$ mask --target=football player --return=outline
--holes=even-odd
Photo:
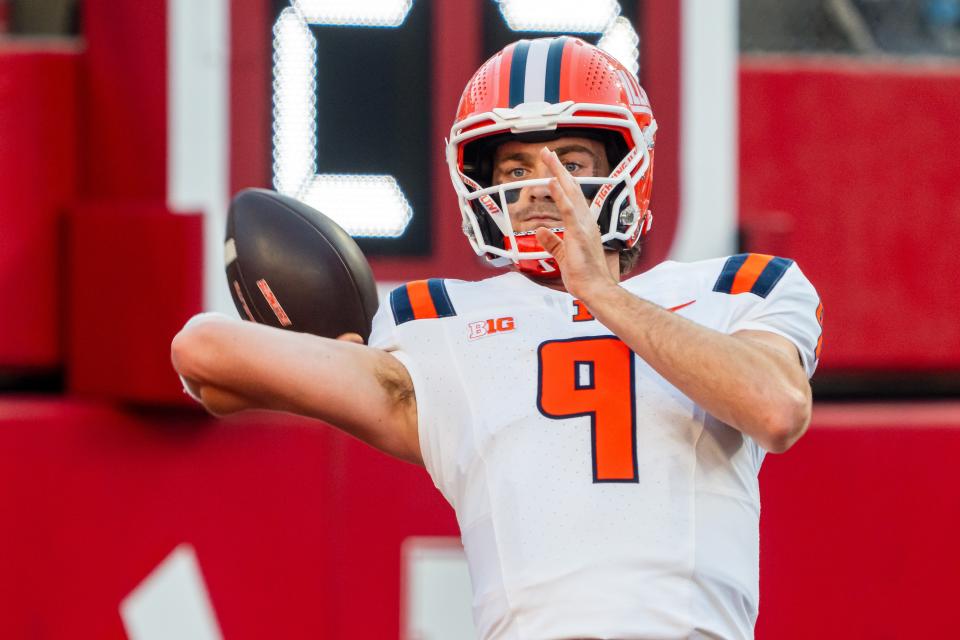
[[[656,125],[646,96],[634,77],[608,54],[572,36],[514,42],[487,61],[466,85],[447,147],[447,163],[460,205],[464,232],[475,252],[509,269],[479,283],[436,279],[408,283],[394,291],[375,317],[369,347],[353,335],[331,340],[210,316],[195,319],[173,340],[173,361],[191,393],[216,415],[253,407],[293,411],[329,422],[392,455],[422,465],[456,511],[473,584],[475,622],[483,638],[752,638],[758,608],[759,468],[766,452],[784,452],[803,435],[810,420],[811,396],[808,380],[819,357],[820,304],[814,289],[791,259],[748,253],[687,264],[668,261],[629,279],[640,241],[652,225],[649,207]]]

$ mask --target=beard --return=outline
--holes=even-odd
[[[543,202],[541,203],[532,203],[521,209],[511,208],[510,213],[515,231],[530,231],[541,226],[547,226],[538,222],[533,227],[528,221],[534,218],[549,218],[556,221],[549,226],[553,228],[562,226],[561,215],[557,205],[551,202]]]

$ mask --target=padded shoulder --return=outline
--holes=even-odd
[[[399,325],[414,320],[450,317],[457,315],[446,288],[445,280],[437,278],[410,282],[395,289],[390,293],[389,300],[395,323]]]
[[[750,293],[765,298],[771,293],[793,262],[789,259],[762,254],[744,253],[727,258],[713,287],[713,291],[734,295],[745,293]]]

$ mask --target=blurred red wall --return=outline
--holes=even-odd
[[[125,638],[118,604],[182,541],[194,547],[224,638],[397,638],[399,621],[401,541],[409,535],[458,535],[454,515],[422,469],[389,458],[321,424],[281,414],[255,414],[217,421],[196,411],[162,412],[113,408],[96,402],[7,399],[0,399],[0,546],[0,638]]]
[[[379,639],[398,638],[401,595],[401,541],[412,535],[458,535],[453,513],[421,469],[389,458],[321,424],[284,415],[253,414],[229,420],[213,420],[194,412],[164,413],[122,410],[96,403],[0,400],[0,543],[0,637],[123,639],[119,602],[179,543],[193,544],[224,638],[298,637]],[[960,403],[928,406],[818,405],[810,432],[787,455],[767,457],[761,476],[761,611],[757,638],[783,640],[949,637],[954,627],[954,576],[960,569],[960,497],[954,487],[960,486]]]
[[[960,138],[960,64],[874,63],[861,61],[746,58],[740,68],[740,215],[748,250],[794,257],[820,292],[824,306],[824,370],[960,371],[960,253],[957,249],[960,220],[960,165],[954,145]]]
[[[62,294],[64,290],[62,249],[59,223],[63,213],[74,201],[76,192],[78,76],[79,55],[73,47],[60,44],[55,46],[24,42],[0,43],[0,302],[0,372],[20,373],[55,368],[62,360],[61,319],[64,308]]]
[[[14,84],[0,87],[0,296],[7,304],[0,318],[0,370],[66,366],[70,394],[100,397],[101,401],[0,399],[0,576],[0,637],[123,637],[118,602],[181,541],[194,545],[225,637],[397,637],[400,594],[400,543],[407,535],[456,534],[454,518],[421,470],[388,459],[341,435],[295,418],[262,415],[221,422],[188,412],[120,408],[112,403],[175,404],[183,399],[167,360],[168,339],[200,303],[200,220],[166,211],[166,2],[118,3],[90,0],[85,4],[85,52],[0,51],[0,72]],[[960,212],[960,181],[950,143],[960,137],[960,71],[957,67],[746,59],[741,70],[741,215],[748,249],[795,257],[819,289],[826,304],[824,370],[957,370],[960,366],[960,254],[952,247]],[[960,451],[960,409],[955,405],[929,408],[888,405],[817,409],[812,432],[788,455],[768,458],[763,474],[762,609],[758,638],[947,637],[952,631],[952,576],[960,566],[956,458]],[[450,113],[461,85],[478,62],[479,42],[470,20],[460,20],[454,3],[440,3],[437,19],[460,30],[437,30],[437,113]],[[439,275],[467,249],[455,224],[440,232],[442,251],[426,264],[386,259],[375,266],[382,278]],[[241,149],[267,157],[266,126],[261,122]],[[234,164],[233,184],[259,176],[263,161]],[[452,192],[441,180],[434,199],[453,208]],[[255,73],[235,68],[235,80],[259,82],[266,66]],[[70,209],[66,238],[60,238],[59,219]]]

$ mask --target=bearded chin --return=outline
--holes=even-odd
[[[515,232],[517,229],[517,225],[523,221],[533,218],[541,217],[556,218],[556,223],[550,228],[562,226],[560,219],[560,213],[558,207],[552,203],[536,203],[528,205],[522,209],[511,210],[510,213]],[[521,231],[530,231],[534,229],[524,229]],[[540,227],[546,225],[536,225]]]

